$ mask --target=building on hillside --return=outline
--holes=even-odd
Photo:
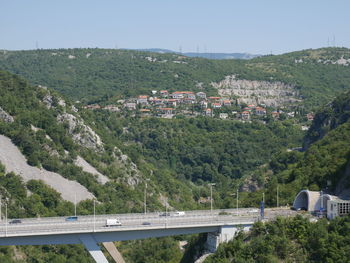
[[[250,112],[248,111],[243,111],[241,114],[241,119],[244,120],[249,120],[250,118]]]
[[[142,116],[150,116],[151,114],[151,110],[149,109],[140,109],[140,112]]]
[[[265,116],[266,114],[266,109],[261,107],[255,107],[255,114],[258,116]]]
[[[196,96],[201,99],[206,99],[206,93],[204,92],[198,92],[197,91]]]
[[[212,109],[208,108],[204,110],[203,113],[204,115],[209,117],[213,117],[213,113]]]
[[[230,107],[231,105],[231,101],[226,99],[222,101],[223,105],[223,106]]]
[[[207,108],[208,106],[208,102],[204,100],[201,100],[203,101],[199,101],[201,102],[199,103],[202,108]]]
[[[172,108],[161,108],[159,109],[161,116],[161,117],[166,118],[172,118],[174,114],[174,109]]]
[[[169,106],[176,107],[178,102],[178,100],[176,99],[166,99],[168,100],[164,100],[164,103]]]
[[[184,98],[184,94],[181,92],[172,92],[174,93],[170,94],[170,97],[174,99],[179,99],[179,100]]]
[[[169,97],[168,96],[168,91],[166,90],[161,90],[160,93],[161,96],[165,98]]]
[[[222,107],[221,103],[211,103],[212,108],[214,109],[218,109]]]
[[[139,97],[138,95],[137,104],[145,105],[148,105],[148,96],[146,95],[140,95]]]
[[[103,108],[103,109],[113,112],[117,112],[121,110],[116,106],[114,105],[108,105]]]
[[[339,216],[346,216],[350,214],[350,200],[346,200],[336,199],[334,200],[328,200],[327,203],[327,218],[329,219],[333,219]]]
[[[276,111],[273,111],[271,114],[274,119],[278,119],[280,117],[280,113]]]
[[[124,107],[127,108],[129,110],[136,110],[136,103],[130,102],[126,103],[125,102]]]
[[[222,97],[216,97],[210,96],[212,97],[208,97],[208,100],[211,102],[219,102],[221,98]]]
[[[164,104],[164,100],[160,98],[155,97],[152,101],[149,101],[154,105],[163,105]]]
[[[219,116],[220,119],[227,119],[228,117],[228,113],[220,113]]]

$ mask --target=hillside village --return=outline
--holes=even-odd
[[[171,93],[166,90],[157,91],[153,90],[150,95],[140,95],[137,97],[118,100],[116,103],[104,106],[97,104],[91,104],[83,107],[87,109],[102,109],[114,112],[122,112],[124,111],[131,112],[135,115],[137,114],[142,117],[158,117],[171,119],[177,116],[193,117],[200,116],[204,116],[223,119],[235,119],[243,121],[249,121],[253,119],[263,120],[267,118],[277,119],[294,118],[297,114],[301,114],[283,107],[275,108],[267,106],[263,104],[259,105],[249,104],[240,104],[237,99],[217,96],[209,96],[204,92],[201,91],[196,93],[191,91],[176,91]],[[313,121],[314,113],[306,113],[304,117],[309,121]]]

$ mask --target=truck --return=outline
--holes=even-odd
[[[119,219],[106,219],[106,223],[105,226],[108,227],[117,226],[121,226],[122,224]]]

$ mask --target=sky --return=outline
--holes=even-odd
[[[0,0],[0,49],[15,50],[65,48],[83,48],[87,47],[112,48],[162,48],[185,52],[218,52],[232,53],[236,52],[258,54],[278,54],[305,49],[332,46],[350,47],[350,0],[198,0],[121,0]]]

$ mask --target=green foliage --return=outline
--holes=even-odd
[[[307,50],[275,56],[266,56],[249,60],[211,60],[200,58],[189,58],[174,54],[161,54],[137,51],[125,50],[97,49],[68,49],[21,51],[5,51],[0,54],[0,68],[23,76],[35,84],[46,85],[72,98],[93,102],[105,102],[120,96],[130,97],[154,90],[167,89],[171,91],[180,90],[195,90],[196,83],[203,83],[204,90],[213,96],[217,92],[209,83],[223,80],[226,75],[235,75],[240,79],[274,81],[279,81],[295,85],[300,93],[301,98],[305,98],[305,104],[307,108],[320,106],[335,95],[350,88],[350,67],[323,62],[329,60],[335,61],[343,57],[348,57],[350,52],[344,48],[326,48],[328,49]],[[297,63],[296,60],[302,60],[304,63]],[[150,57],[153,61],[149,61]]]
[[[318,262],[348,262],[350,254],[349,246],[350,236],[350,217],[338,218],[329,223],[325,220],[321,220],[315,223],[311,223],[306,219],[299,216],[293,218],[277,218],[275,222],[263,223],[259,222],[254,225],[249,233],[240,232],[234,239],[226,244],[220,245],[216,253],[205,260],[205,263],[218,262]]]
[[[164,238],[151,238],[143,241],[139,240],[125,242],[119,249],[121,250],[126,260],[135,263],[145,263],[143,262],[152,263],[176,263],[180,262],[182,255],[178,243],[174,239],[170,237]],[[127,247],[124,246],[127,245]],[[129,248],[132,247],[132,249]]]

